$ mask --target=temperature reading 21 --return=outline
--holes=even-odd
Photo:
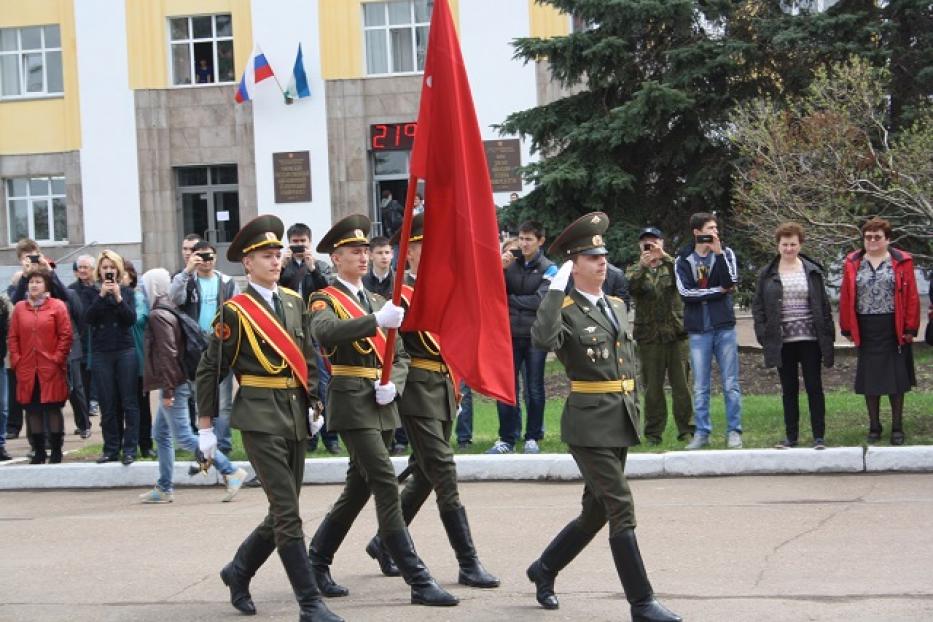
[[[410,122],[408,123],[382,124],[370,125],[370,134],[371,150],[376,151],[403,150],[411,150],[415,134],[416,122]]]

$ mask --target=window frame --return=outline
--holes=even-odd
[[[169,88],[196,88],[237,84],[237,78],[235,68],[235,33],[232,13],[203,13],[199,14],[175,15],[167,16],[165,20],[167,48],[167,62],[169,69]],[[195,44],[212,43],[212,70],[214,74],[214,81],[205,83],[196,82],[196,68],[194,49]],[[175,84],[175,66],[173,56],[173,45],[186,44],[188,51],[188,67],[190,74],[191,82],[187,84]],[[218,44],[222,41],[229,41],[234,55],[234,72],[230,81],[220,81],[218,54]],[[211,38],[194,37],[192,20],[200,17],[211,17]],[[172,32],[172,21],[177,19],[186,19],[188,27],[186,37],[182,39],[173,39]],[[230,36],[218,36],[216,19],[220,16],[228,16],[230,20]]]
[[[380,0],[371,2],[367,1],[360,4],[362,10],[360,16],[362,32],[363,52],[363,76],[367,78],[372,77],[382,77],[420,75],[424,73],[424,67],[418,68],[418,56],[417,33],[419,28],[425,27],[425,61],[427,56],[427,44],[430,31],[430,22],[434,7],[433,0],[428,0],[431,4],[431,9],[425,22],[417,22],[415,15],[415,0],[407,0],[410,21],[405,24],[390,24],[389,13],[389,3],[394,0]],[[411,48],[414,70],[410,71],[392,71],[395,63],[392,53],[391,36],[391,31],[406,28],[411,32]],[[380,31],[385,32],[385,49],[388,62],[387,72],[381,73],[368,73],[368,59],[369,47],[367,41],[367,32]],[[379,26],[366,26],[366,6],[382,5],[384,10],[384,24]]]
[[[7,221],[7,238],[10,246],[15,246],[20,238],[14,239],[12,210],[14,201],[25,200],[27,209],[27,225],[28,233],[27,237],[44,246],[61,246],[69,244],[67,226],[68,216],[67,185],[61,194],[53,192],[53,182],[60,181],[65,184],[67,178],[63,175],[33,175],[21,177],[9,177],[2,180],[5,187],[4,193],[6,202],[5,209]],[[51,239],[38,239],[35,235],[35,211],[34,202],[43,200],[47,202],[47,214]],[[54,199],[60,199],[64,202],[65,214],[65,231],[61,232],[64,238],[56,241],[54,205]],[[42,195],[32,195],[31,184],[32,180],[42,180],[48,183],[49,193]],[[26,194],[13,196],[12,191],[12,182],[18,180],[24,180],[26,184]]]
[[[0,30],[11,30],[16,32],[16,39],[17,49],[9,51],[0,50],[0,57],[15,56],[18,60],[20,94],[16,95],[4,95],[0,89],[0,102],[39,99],[63,98],[65,93],[64,62],[63,51],[61,43],[61,25],[57,23],[41,24],[0,28]],[[24,65],[26,55],[40,53],[42,57],[42,74],[43,88],[41,92],[27,91],[27,73]],[[48,91],[48,53],[59,53],[60,72],[62,76],[62,91]],[[40,47],[24,50],[22,42],[22,31],[29,28],[40,28]],[[54,26],[59,29],[59,45],[55,47],[46,47],[45,34],[46,28]]]

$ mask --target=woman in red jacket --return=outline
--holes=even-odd
[[[49,271],[40,269],[29,276],[26,299],[16,304],[11,321],[8,338],[11,367],[16,375],[16,401],[24,406],[36,452],[30,464],[43,464],[46,460],[44,433],[47,425],[50,435],[51,463],[60,463],[62,459],[63,431],[64,423],[61,409],[70,394],[67,379],[67,360],[73,339],[71,323],[66,305],[60,300],[50,297],[51,275]]]
[[[890,246],[891,226],[887,220],[875,217],[866,222],[862,228],[865,249],[848,254],[845,261],[840,299],[840,326],[842,334],[854,343],[858,350],[855,393],[865,395],[869,418],[868,444],[881,439],[880,401],[881,395],[888,395],[892,413],[891,445],[904,445],[903,418],[904,395],[916,382],[911,343],[918,333],[920,309],[918,291],[911,254]]]

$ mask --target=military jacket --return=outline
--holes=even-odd
[[[431,371],[414,366],[409,367],[405,390],[399,401],[400,416],[420,417],[451,421],[456,415],[457,407],[455,390],[450,374]],[[400,331],[405,350],[413,360],[429,361],[444,365],[444,360],[438,345],[428,333],[423,331]],[[406,284],[414,288],[415,280],[407,273]]]
[[[565,403],[561,421],[561,438],[567,444],[585,447],[627,447],[638,443],[638,403],[634,388],[636,371],[634,345],[628,327],[624,300],[614,297],[608,297],[619,325],[618,331],[601,311],[574,289],[566,296],[561,291],[549,290],[540,306],[532,330],[533,343],[535,347],[555,352],[571,381],[617,381],[621,379],[628,392],[610,391],[596,393],[572,391]]]
[[[316,356],[308,330],[308,319],[301,297],[295,292],[279,286],[278,291],[284,311],[286,330],[303,353],[308,369],[307,385],[311,392],[310,396],[300,384],[295,388],[270,388],[247,386],[239,387],[232,406],[231,425],[239,430],[271,434],[294,440],[303,440],[309,437],[308,410],[312,402],[317,400],[318,373]],[[293,372],[271,345],[247,325],[248,321],[240,316],[240,311],[227,301],[214,319],[214,331],[202,356],[195,379],[199,415],[218,416],[218,378],[224,379],[231,369],[239,379],[244,375],[292,378]],[[275,317],[275,313],[251,285],[243,292]]]
[[[342,366],[374,369],[379,367],[379,361],[373,347],[367,338],[376,335],[377,323],[374,314],[370,313],[358,318],[348,318],[339,316],[333,299],[321,291],[317,291],[311,296],[310,307],[311,318],[310,322],[311,334],[320,345],[322,353],[331,366]],[[335,375],[331,379],[328,387],[327,404],[327,428],[332,431],[360,429],[392,430],[401,426],[396,402],[383,406],[378,405],[375,399],[375,381],[371,378]],[[404,392],[410,359],[399,338],[396,342],[396,352],[390,379],[395,385],[399,396]],[[385,299],[364,290],[375,312],[385,304]],[[354,299],[353,294],[338,280],[332,285]]]
[[[629,282],[629,290],[635,306],[634,331],[634,339],[640,343],[666,343],[687,338],[683,320],[684,306],[676,286],[673,258],[663,256],[661,262],[654,270],[638,264],[630,266],[626,272]]]

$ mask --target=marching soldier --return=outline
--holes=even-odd
[[[410,463],[412,472],[401,494],[402,515],[406,524],[410,524],[432,491],[436,492],[440,516],[459,564],[459,584],[480,588],[499,587],[500,580],[488,572],[478,560],[465,510],[459,499],[456,466],[449,440],[457,408],[457,385],[445,363],[437,337],[427,331],[405,331],[400,333],[406,351],[411,357],[405,390],[397,406],[412,448]],[[407,258],[409,267],[402,295],[404,309],[410,308],[421,255],[424,214],[419,214],[412,219]],[[398,570],[377,534],[366,548],[368,554],[379,561],[382,572],[388,576],[398,576]],[[401,233],[397,232],[391,243],[397,244]]]
[[[203,355],[196,375],[199,419],[199,448],[206,457],[211,457],[218,443],[210,423],[218,410],[216,385],[232,368],[240,384],[232,409],[231,425],[241,431],[243,446],[269,500],[269,514],[239,547],[233,559],[219,574],[229,589],[232,605],[248,616],[257,613],[249,591],[249,581],[276,548],[300,606],[300,622],[339,622],[343,619],[328,610],[313,579],[311,566],[306,554],[298,501],[304,472],[305,446],[309,437],[309,410],[319,411],[316,358],[307,329],[307,316],[301,296],[276,285],[281,271],[280,249],[284,226],[280,219],[271,215],[261,215],[240,229],[227,252],[229,261],[242,261],[249,280],[247,290],[225,302],[214,322],[214,332]]]
[[[316,531],[308,551],[317,584],[326,596],[346,596],[350,591],[334,581],[329,570],[334,555],[371,494],[375,497],[380,539],[390,552],[406,582],[411,586],[411,603],[427,605],[456,605],[458,600],[438,585],[417,555],[401,512],[397,483],[389,451],[395,429],[400,425],[396,400],[404,387],[410,359],[398,340],[393,361],[382,361],[386,340],[383,329],[400,327],[405,310],[364,289],[361,278],[368,272],[370,219],[363,215],[351,215],[335,224],[317,246],[317,252],[330,254],[336,273],[333,285],[313,293],[310,303],[311,332],[330,364],[332,376],[328,391],[329,429],[340,433],[350,457],[344,490]],[[379,379],[383,365],[392,365],[391,382],[382,385]]]
[[[628,447],[638,443],[638,417],[635,390],[635,352],[628,329],[624,301],[603,295],[601,286],[606,276],[606,253],[602,237],[609,225],[607,215],[595,211],[575,221],[550,245],[549,254],[566,259],[539,308],[532,334],[535,347],[554,351],[563,364],[572,385],[562,416],[561,434],[581,472],[585,483],[581,514],[565,526],[527,570],[527,576],[536,586],[536,599],[547,610],[560,606],[553,587],[557,574],[573,560],[608,521],[610,529],[609,544],[635,622],[677,622],[682,619],[662,606],[655,598],[645,570],[634,533],[636,523],[632,498],[624,473]],[[572,272],[575,287],[568,296],[563,293]]]

